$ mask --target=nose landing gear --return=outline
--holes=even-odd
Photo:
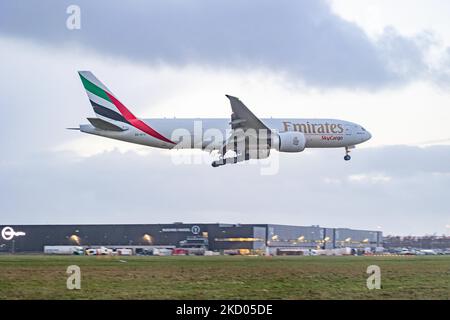
[[[345,147],[346,156],[345,154],[344,159],[346,161],[347,161],[351,160],[351,156],[349,155],[350,151],[350,149],[353,149],[354,147],[354,146],[352,147]]]

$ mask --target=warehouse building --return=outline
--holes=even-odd
[[[44,246],[76,245],[86,247],[127,247],[131,248],[164,247],[199,247],[214,251],[247,249],[252,252],[262,252],[271,253],[280,248],[286,248],[327,249],[345,247],[358,248],[373,248],[382,246],[382,235],[381,231],[356,230],[340,228],[326,228],[318,226],[297,226],[266,224],[224,224],[220,223],[208,224],[199,223],[195,224],[174,223],[170,224],[75,225],[16,225],[0,226],[1,233],[0,242],[0,253],[43,252]]]

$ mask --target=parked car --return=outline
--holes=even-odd
[[[113,250],[105,247],[102,247],[98,248],[92,248],[86,249],[86,255],[111,255],[113,254]]]

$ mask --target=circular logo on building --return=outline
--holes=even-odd
[[[16,236],[23,236],[26,234],[23,232],[15,232],[13,228],[8,226],[6,227],[4,227],[1,232],[1,236],[4,240],[8,241],[13,239]]]
[[[195,225],[191,228],[191,232],[194,234],[199,234],[200,232],[200,227],[196,225]]]
[[[11,241],[14,236],[14,230],[10,227],[4,227],[2,230],[1,235],[3,239],[9,241],[10,239]]]

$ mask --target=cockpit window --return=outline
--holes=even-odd
[[[361,129],[362,131],[366,131],[362,126]]]

